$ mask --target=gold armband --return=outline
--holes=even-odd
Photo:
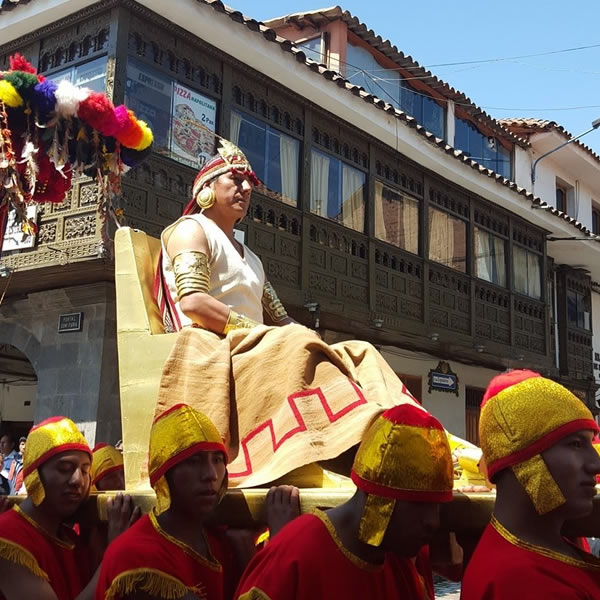
[[[230,331],[238,329],[250,329],[260,324],[259,323],[249,318],[239,314],[231,309],[229,313],[228,319],[226,323],[222,333],[226,336]]]
[[[279,299],[276,292],[270,283],[271,282],[266,281],[263,288],[262,304],[264,311],[267,313],[274,323],[278,323],[288,317],[286,310]]]
[[[208,264],[208,256],[202,252],[189,250],[182,252],[175,256],[172,261],[175,278],[175,284],[177,295],[179,300],[185,296],[195,292],[208,293],[210,286],[210,268]]]

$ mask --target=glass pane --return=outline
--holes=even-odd
[[[572,291],[567,291],[567,314],[569,325],[577,326],[578,322],[577,305],[577,294]]]
[[[97,92],[105,92],[106,69],[107,57],[101,57],[79,66],[75,67],[74,79],[73,84],[79,87],[86,87]]]
[[[461,150],[465,152],[469,152],[469,127],[466,121],[457,117],[455,120],[455,134],[454,147]]]
[[[267,126],[267,165],[264,184],[269,191],[269,195],[294,206],[297,206],[298,191],[299,149],[300,145],[298,141],[287,135],[274,130]]]
[[[129,58],[126,71],[125,104],[135,112],[138,118],[145,121],[153,131],[154,139],[153,150],[162,154],[169,155],[172,85],[171,81],[157,71]]]
[[[444,110],[436,101],[428,97],[423,97],[423,125],[426,129],[440,138],[445,139],[443,128],[444,124]]]
[[[512,179],[511,164],[511,152],[503,147],[504,146],[499,145],[498,152],[498,165],[497,172],[502,175],[508,179]]]
[[[528,272],[527,251],[517,246],[513,246],[513,267],[514,289],[516,292],[524,295],[528,295]]]
[[[440,210],[430,207],[428,216],[429,232],[429,259],[459,271],[466,272],[466,223],[459,219]]]
[[[469,148],[470,156],[475,160],[482,163],[483,155],[483,147],[484,137],[476,128],[469,124]]]
[[[366,175],[360,171],[342,163],[342,222],[345,226],[361,232],[364,232],[364,218],[365,204],[364,202]]]
[[[315,214],[326,217],[329,193],[329,178],[330,164],[336,160],[323,153],[313,149],[311,157],[311,187],[310,210]]]
[[[531,252],[527,252],[527,260],[528,266],[527,270],[528,276],[528,295],[533,298],[537,299],[541,299],[541,257]]]
[[[480,229],[475,227],[474,234],[475,232],[475,275],[479,278],[484,280],[504,287],[506,283],[505,252],[505,242],[500,238]]]
[[[239,132],[237,136],[237,144],[247,157],[259,179],[265,183],[266,175],[265,164],[266,166],[266,125],[248,115],[232,111],[237,113],[239,120]]]
[[[303,50],[308,58],[320,63],[324,62],[324,58],[322,52],[322,39],[320,35],[310,40],[303,42],[300,46]]]
[[[401,86],[400,109],[412,116],[421,124],[423,121],[422,96],[414,91],[412,89],[406,82],[402,81]]]
[[[376,180],[375,185],[375,236],[380,239],[416,254],[418,253],[418,246],[419,202],[404,195]]]

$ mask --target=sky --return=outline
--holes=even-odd
[[[501,2],[458,3],[445,0],[424,0],[408,2],[387,0],[372,0],[368,2],[346,0],[341,6],[375,32],[427,68],[435,75],[466,95],[494,118],[533,117],[554,120],[576,136],[591,127],[591,122],[600,117],[600,0],[505,0]],[[331,6],[318,0],[226,0],[226,4],[246,15],[262,21],[279,16]],[[600,154],[600,128],[583,137],[582,141]],[[595,45],[596,47],[565,52],[558,51]],[[522,56],[553,52],[544,56]],[[470,61],[490,61],[463,64]]]

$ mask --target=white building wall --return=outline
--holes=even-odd
[[[37,384],[8,384],[2,383],[0,386],[0,421],[29,421],[33,422],[36,399]]]
[[[500,373],[495,370],[448,361],[451,369],[458,377],[458,386],[459,394],[437,391],[428,392],[428,375],[429,371],[436,368],[440,359],[429,355],[388,347],[383,347],[380,352],[396,373],[422,377],[422,401],[425,408],[438,418],[447,430],[454,434],[464,438],[466,433],[465,418],[465,390],[466,386],[485,389],[491,378]]]

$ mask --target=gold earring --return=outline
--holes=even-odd
[[[199,207],[203,210],[209,209],[215,204],[216,198],[214,190],[210,187],[206,187],[201,190],[198,194],[196,198],[196,202]]]

